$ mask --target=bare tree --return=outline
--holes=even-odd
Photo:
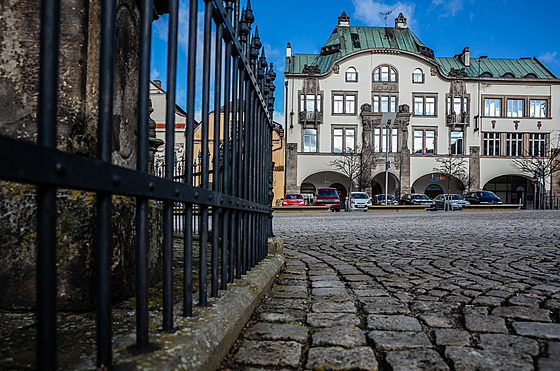
[[[356,146],[355,150],[341,153],[337,159],[330,162],[330,165],[342,173],[349,178],[351,185],[350,191],[353,191],[354,185],[355,183],[360,191],[370,185],[373,178],[371,169],[372,155],[371,151],[365,150],[358,146]]]
[[[448,179],[447,184],[447,195],[450,191],[451,179],[453,177],[457,179],[461,182],[465,181],[469,176],[466,167],[466,160],[462,157],[450,154],[436,158],[436,161],[441,165],[433,170],[442,174]],[[463,186],[458,188],[464,188],[466,184],[463,182]],[[472,186],[472,179],[470,184]]]

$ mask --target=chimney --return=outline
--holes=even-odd
[[[407,18],[404,17],[402,13],[399,13],[398,17],[396,18],[395,19],[395,28],[404,29],[408,28],[407,27]]]
[[[349,22],[350,18],[343,10],[342,15],[338,17],[338,26],[344,27],[348,27],[350,26]]]
[[[163,83],[159,80],[153,80],[153,83],[158,87],[161,89],[161,84]]]
[[[292,55],[292,51],[291,44],[289,41],[287,44],[286,53],[286,57],[291,57]]]
[[[470,65],[470,53],[469,48],[468,46],[463,49],[461,56],[460,56],[463,63],[466,67],[469,67]]]

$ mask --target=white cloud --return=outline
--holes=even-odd
[[[160,75],[159,71],[155,68],[154,68],[151,70],[150,79],[153,80],[157,79]]]
[[[553,63],[557,62],[557,61],[556,57],[557,53],[556,51],[552,52],[548,51],[546,53],[542,53],[538,58],[542,61],[548,63]]]
[[[442,17],[446,17],[455,16],[459,11],[463,10],[463,4],[464,0],[433,0],[429,10],[435,9],[440,6],[443,8],[443,12],[438,16]]]
[[[280,123],[283,127],[284,129],[286,128],[285,121],[284,113],[275,111],[273,115],[273,121]]]
[[[400,12],[406,17],[409,28],[414,28],[416,24],[414,17],[415,5],[414,3],[394,2],[387,3],[371,0],[352,0],[354,7],[354,12],[353,17],[364,22],[370,26],[385,26],[385,14],[392,10],[391,14],[387,15],[387,26],[391,27],[394,26],[394,20]]]

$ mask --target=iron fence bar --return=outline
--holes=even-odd
[[[202,115],[201,138],[201,166],[202,172],[199,187],[205,189],[209,189],[209,147],[209,115],[210,73],[212,18],[213,7],[211,0],[205,0],[204,30],[203,53],[203,74],[202,97]],[[200,209],[201,211],[199,229],[200,227],[199,264],[199,305],[203,306],[207,305],[207,255],[208,231],[208,206],[201,204]]]
[[[138,106],[137,159],[137,171],[148,173],[149,96],[150,51],[151,41],[151,27],[153,11],[153,0],[141,0],[140,49],[139,85]],[[136,313],[137,334],[136,347],[141,350],[147,349],[149,344],[148,317],[148,294],[147,259],[147,253],[149,237],[148,232],[148,197],[137,197],[136,202],[136,283],[137,294]]]
[[[97,318],[97,368],[112,368],[111,310],[111,289],[110,274],[112,247],[111,234],[111,223],[112,207],[111,194],[106,192],[98,192],[97,197],[96,240],[97,238],[96,255]],[[111,164],[114,81],[114,66],[116,35],[116,3],[110,0],[106,0],[102,2],[101,23],[101,48],[104,52],[100,56],[100,78],[98,140],[98,151],[97,156],[100,161]]]
[[[219,193],[223,193],[223,188],[221,182],[220,138],[221,112],[222,54],[223,23],[220,22],[216,24],[215,55],[214,104],[214,124],[213,147],[213,190]],[[221,208],[213,208],[212,217],[212,236],[211,271],[211,297],[217,297],[219,281],[218,277],[219,251],[219,238],[221,234],[219,223],[221,219]]]
[[[37,231],[38,235],[37,256],[37,303],[38,309],[37,357],[39,368],[45,370],[56,369],[57,360],[56,353],[56,221],[56,188],[50,185],[39,184],[37,188],[38,206]],[[59,55],[60,21],[60,0],[41,2],[40,60],[39,85],[38,144],[46,148],[56,148],[56,133]],[[58,171],[63,171],[62,163]]]
[[[165,179],[173,180],[174,167],[172,161],[174,157],[175,129],[175,111],[176,89],[177,53],[178,15],[178,0],[170,0],[169,5],[168,54],[167,79],[166,118],[165,163]],[[173,328],[173,229],[172,221],[173,217],[173,202],[165,201],[163,211],[164,220],[163,261],[163,317],[162,326],[164,331],[171,331]]]

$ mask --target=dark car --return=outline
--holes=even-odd
[[[314,202],[315,206],[330,206],[330,209],[336,211],[340,211],[341,206],[340,205],[340,198],[338,192],[335,188],[318,188],[316,192]]]
[[[401,197],[400,201],[400,205],[425,205],[427,210],[436,210],[436,206],[434,201],[430,199],[427,195],[423,194],[405,194]]]
[[[502,200],[491,191],[470,191],[466,192],[464,198],[472,204],[502,204]]]
[[[388,202],[385,202],[385,194],[378,194],[374,196],[373,195],[372,201],[374,205],[384,205],[382,206],[391,205],[398,205],[398,201],[391,195],[387,195],[387,198]]]

